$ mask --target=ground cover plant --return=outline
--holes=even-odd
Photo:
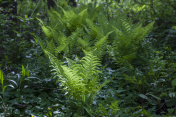
[[[72,0],[42,0],[26,0],[16,1],[0,0],[0,46],[0,101],[0,116],[11,117],[27,116],[36,117],[107,117],[111,116],[116,117],[139,117],[143,116],[150,117],[171,117],[176,115],[176,74],[175,76],[176,64],[175,60],[176,54],[174,40],[176,33],[175,18],[176,14],[175,10],[176,2],[173,0],[155,0],[151,1],[147,0],[85,0],[76,1]]]

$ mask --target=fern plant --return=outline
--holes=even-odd
[[[47,38],[46,41],[37,36],[35,36],[37,42],[38,42],[44,51],[44,49],[61,59],[63,55],[70,58],[74,54],[82,57],[83,53],[83,49],[87,51],[91,51],[96,49],[96,53],[97,53],[99,58],[101,58],[105,55],[106,51],[106,44],[107,46],[109,36],[112,32],[112,28],[109,28],[109,30],[104,30],[101,25],[102,22],[99,22],[97,17],[99,16],[97,12],[93,13],[91,12],[89,8],[80,8],[79,12],[76,11],[72,9],[66,10],[59,6],[60,10],[61,11],[50,10],[49,12],[50,20],[49,18],[49,23],[46,25],[42,20],[38,19],[40,22],[41,27]],[[94,8],[95,11],[99,9],[100,8]],[[90,13],[94,14],[94,17],[91,16]],[[103,15],[104,19],[107,17]]]
[[[99,60],[98,57],[93,54],[93,52],[88,52],[84,51],[85,55],[81,60],[75,61],[68,59],[67,58],[68,64],[69,65],[62,65],[62,63],[52,54],[46,50],[45,51],[47,55],[48,55],[51,62],[52,68],[53,66],[53,70],[56,74],[56,77],[58,77],[58,81],[61,82],[63,89],[70,99],[71,99],[77,102],[77,104],[76,104],[79,109],[86,108],[86,110],[89,110],[93,100],[98,91],[105,85],[109,82],[107,81],[106,81],[100,85],[99,82],[99,75],[97,75],[101,72],[98,68],[98,65],[101,65]],[[90,114],[92,113],[90,112],[89,112]]]
[[[121,25],[117,27],[112,26],[114,29],[115,35],[116,37],[111,45],[108,46],[109,53],[113,58],[119,65],[124,65],[131,64],[132,60],[133,60],[137,57],[137,53],[139,48],[140,47],[143,40],[152,29],[154,22],[153,22],[149,24],[145,27],[144,26],[143,28],[141,23],[134,25],[133,25],[126,20],[122,19],[121,20]]]

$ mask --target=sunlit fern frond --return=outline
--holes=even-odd
[[[63,72],[64,70],[64,75],[65,77],[61,79],[58,80],[62,83],[63,87],[64,85],[64,90],[68,92],[69,95],[74,96],[75,99],[80,99],[82,95],[84,86],[86,85],[82,82],[83,80],[81,76],[79,76],[77,69],[72,69],[66,66],[62,66]]]
[[[53,68],[53,70],[51,71],[55,72],[56,76],[54,77],[57,77],[59,82],[61,82],[63,89],[69,96],[74,98],[75,99],[85,101],[85,98],[85,97],[89,97],[90,98],[86,98],[92,100],[96,93],[101,89],[102,85],[104,85],[109,82],[107,82],[100,85],[98,79],[99,78],[98,73],[100,73],[100,71],[98,68],[99,65],[101,65],[99,60],[97,56],[93,55],[93,52],[88,52],[84,51],[85,53],[85,55],[80,61],[76,62],[73,61],[68,59],[69,60],[68,65],[69,66],[64,65],[52,54],[46,50],[44,51],[48,56],[50,61]]]
[[[46,56],[48,56],[51,63],[51,65],[53,69],[52,71],[57,74],[57,77],[62,78],[63,78],[63,70],[61,66],[62,64],[63,63],[59,61],[57,57],[56,57],[52,54],[46,50],[43,51],[48,55]]]
[[[42,29],[46,36],[47,37],[50,39],[54,38],[53,37],[52,28],[51,28],[48,26],[42,26]]]
[[[100,62],[97,56],[93,55],[93,53],[92,52],[88,52],[84,51],[84,52],[86,56],[82,58],[81,62],[83,66],[84,70],[85,73],[89,73],[86,75],[90,75],[99,73],[99,71],[95,70],[99,67],[97,66],[100,65]]]

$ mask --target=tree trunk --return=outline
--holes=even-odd
[[[77,4],[75,0],[69,0],[69,3],[72,5],[70,6],[77,7]]]
[[[51,9],[52,6],[52,9],[55,5],[55,4],[54,0],[47,0],[47,3],[48,9]]]

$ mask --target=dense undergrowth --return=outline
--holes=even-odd
[[[138,0],[120,1],[115,0],[97,1],[79,1],[78,7],[71,7],[63,0],[57,1],[55,8],[49,10],[44,9],[46,4],[45,2],[34,2],[27,0],[29,2],[18,2],[18,17],[8,13],[10,9],[1,9],[0,20],[1,37],[0,38],[0,82],[1,89],[0,98],[0,116],[13,117],[25,116],[50,117],[110,117],[138,117],[142,116],[149,117],[157,117],[161,116],[168,117],[176,115],[176,80],[175,73],[176,65],[175,60],[176,56],[175,45],[175,41],[176,31],[174,18],[176,15],[174,11],[176,3],[172,0],[162,1],[142,1]],[[17,17],[17,22],[13,22],[12,17]],[[27,6],[31,7],[23,11]]]

